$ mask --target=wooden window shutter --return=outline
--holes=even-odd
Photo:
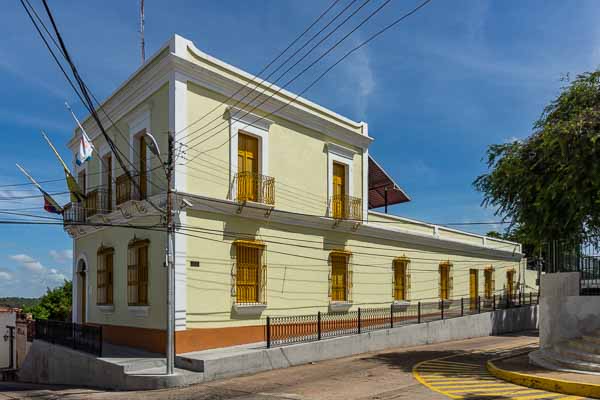
[[[396,277],[397,272],[396,270],[397,266],[396,264],[396,260],[394,260],[392,264],[392,299],[396,300],[396,290],[397,286]]]
[[[129,243],[128,250],[128,264],[127,268],[128,286],[127,296],[128,298],[128,304],[133,306],[138,305],[148,305],[149,301],[148,296],[149,261],[148,253],[149,240],[134,240]]]
[[[264,249],[261,249],[261,263],[260,284],[259,299],[262,304],[267,304],[268,286],[267,276],[267,272],[266,255]]]
[[[346,255],[345,262],[346,260],[347,276],[347,288],[346,301],[351,302],[353,297],[352,298],[353,290],[353,271],[352,266],[349,261],[350,261],[350,257]]]
[[[258,303],[262,301],[262,297],[266,298],[266,267],[263,266],[263,255],[264,245],[260,242],[244,240],[235,240],[236,249],[235,296],[237,303]]]
[[[407,263],[406,270],[406,284],[405,295],[406,299],[404,300],[410,300],[411,282],[410,263]]]

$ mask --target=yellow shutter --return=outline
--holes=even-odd
[[[238,200],[244,200],[257,201],[257,191],[258,187],[257,183],[258,165],[258,139],[247,134],[239,133],[238,138]]]
[[[450,299],[452,295],[453,283],[453,278],[451,274],[451,270],[452,264],[449,262],[444,262],[439,265],[440,282],[439,289],[439,295],[440,299],[445,300]]]
[[[331,207],[332,207],[332,213],[334,218],[344,218],[346,185],[345,180],[345,166],[341,164],[333,162],[333,172],[332,183],[333,195]]]
[[[249,246],[242,243],[237,243],[236,246],[236,302],[241,303],[259,303],[259,285],[260,281],[259,277],[261,261],[261,256],[262,248],[255,246]]]
[[[351,273],[348,269],[348,255],[335,252],[330,255],[331,263],[331,301],[348,301],[348,294],[352,279]]]
[[[469,269],[469,292],[471,310],[477,308],[478,292],[478,269]]]
[[[408,293],[410,286],[410,275],[408,270],[409,266],[409,262],[407,258],[404,257],[394,260],[394,300],[408,300]]]

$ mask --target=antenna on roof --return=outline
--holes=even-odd
[[[144,64],[145,60],[145,50],[144,29],[144,0],[140,0],[140,34],[141,56],[141,63]]]

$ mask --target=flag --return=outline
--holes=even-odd
[[[64,161],[60,156],[58,152],[44,131],[42,131],[42,135],[49,145],[62,165],[65,173],[66,178],[66,182],[70,193],[71,202],[80,202],[85,201],[86,197],[84,193],[75,179],[71,173],[68,167]]]
[[[76,157],[76,161],[77,165],[81,165],[92,158],[92,154],[95,149],[92,142],[87,134],[87,133],[76,116],[67,102],[65,102],[66,107],[70,112],[74,120],[75,120],[81,131],[81,135],[79,147],[79,150]]]
[[[76,157],[76,161],[77,165],[81,165],[92,158],[92,147],[91,142],[84,131],[83,131],[80,139],[79,150]]]
[[[22,167],[17,163],[16,165],[19,170],[39,189],[43,196],[44,200],[44,208],[47,212],[59,214],[63,214],[63,208],[45,191],[43,189],[35,179]]]

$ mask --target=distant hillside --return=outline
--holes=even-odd
[[[0,306],[4,306],[16,308],[32,307],[36,305],[40,302],[40,298],[34,298],[12,297],[0,297]]]

